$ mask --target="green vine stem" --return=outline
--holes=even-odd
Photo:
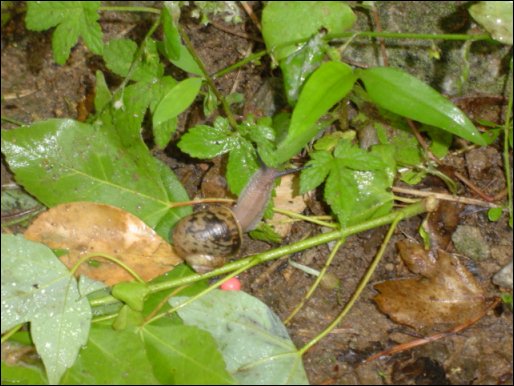
[[[334,329],[353,306],[368,283],[383,255],[397,225],[401,220],[405,218],[405,213],[401,211],[396,211],[393,220],[379,251],[368,268],[355,291],[336,319],[332,322],[319,334],[299,350],[299,354],[302,355],[306,353],[310,348],[316,344]]]
[[[284,246],[238,260],[205,274],[191,274],[189,276],[160,283],[148,284],[149,293],[154,293],[174,288],[175,287],[192,283],[203,279],[207,279],[240,270],[241,272],[255,265],[277,259],[283,256],[301,251],[355,234],[381,226],[389,224],[394,221],[397,217],[406,218],[412,217],[428,211],[434,211],[437,206],[437,200],[429,196],[428,198],[403,208],[381,217],[364,222],[360,224],[322,234]],[[92,306],[98,306],[107,304],[118,301],[113,297],[109,296],[89,300]]]
[[[320,283],[323,278],[323,276],[331,264],[335,256],[340,248],[344,243],[345,239],[341,238],[334,247],[331,252],[323,268],[314,282],[311,286],[309,290],[299,303],[295,308],[284,321],[284,324],[288,324],[290,321],[300,310],[312,295]]]

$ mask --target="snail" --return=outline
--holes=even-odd
[[[235,255],[241,247],[243,233],[253,230],[261,220],[272,191],[276,178],[298,171],[299,169],[281,171],[262,165],[254,174],[242,191],[235,206],[231,208],[219,205],[212,205],[202,210],[197,211],[181,219],[175,227],[172,234],[173,245],[178,254],[198,273],[205,273],[224,265],[228,257]]]

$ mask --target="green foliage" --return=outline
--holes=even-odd
[[[264,303],[250,295],[240,291],[224,291],[214,290],[188,306],[177,310],[181,318],[187,325],[196,326],[210,333],[217,342],[220,350],[226,362],[226,369],[239,384],[309,384],[301,362],[301,358],[281,321]],[[188,299],[183,297],[170,298],[171,305],[176,307]]]
[[[437,91],[402,70],[391,68],[370,68],[358,71],[339,61],[339,52],[326,42],[352,27],[357,17],[344,2],[268,2],[263,11],[262,32],[268,52],[277,60],[283,75],[285,92],[292,111],[256,120],[250,115],[238,123],[225,111],[227,118],[218,116],[213,124],[195,125],[179,138],[178,147],[190,156],[203,159],[227,155],[226,176],[231,192],[239,194],[262,161],[268,165],[281,168],[316,139],[300,179],[301,193],[323,186],[323,197],[343,227],[386,214],[392,209],[393,196],[390,189],[399,166],[410,168],[400,178],[411,183],[418,182],[430,171],[424,154],[413,135],[407,131],[406,118],[421,122],[431,141],[430,149],[437,157],[445,157],[454,134],[481,146],[497,138],[482,136],[464,114]],[[98,289],[102,286],[81,277],[79,284],[48,248],[16,236],[2,236],[2,333],[22,323],[30,323],[32,342],[41,356],[49,383],[90,384],[131,384],[232,383],[307,384],[300,356],[279,319],[262,303],[245,293],[212,291],[172,314],[173,308],[209,286],[205,279],[182,290],[181,297],[172,297],[173,288],[154,290],[168,281],[193,275],[191,269],[183,265],[149,283],[119,283],[111,289]],[[115,92],[110,91],[102,71],[96,73],[95,115],[86,124],[69,119],[51,119],[2,133],[2,152],[17,181],[39,201],[49,207],[69,201],[93,201],[114,205],[135,214],[165,238],[176,221],[191,211],[187,208],[173,209],[172,203],[189,199],[182,184],[168,167],[154,157],[143,137],[143,127],[148,121],[156,148],[165,149],[176,132],[178,117],[200,96],[204,96],[205,115],[214,113],[217,107],[242,103],[241,95],[231,94],[221,104],[213,89],[200,92],[209,75],[201,70],[196,56],[182,42],[182,31],[172,4],[166,4],[156,22],[162,26],[163,41],[147,36],[140,44],[128,39],[112,39],[104,45],[99,20],[100,2],[27,2],[26,28],[39,31],[55,27],[51,41],[56,62],[64,65],[79,37],[93,53],[101,55],[109,71],[125,79]],[[337,115],[346,97],[361,111],[353,123],[370,124],[376,131],[380,144],[363,151],[354,144],[355,131],[337,131],[322,135],[323,129],[342,118]],[[12,367],[2,363],[4,377],[20,383],[47,383],[40,363]],[[207,17],[231,6],[228,2],[196,2],[207,22]],[[111,321],[91,324],[91,307],[87,300],[105,299],[109,293],[111,302],[94,308],[95,315],[109,316]],[[262,227],[254,232],[255,237],[280,241],[269,228]],[[365,103],[378,107],[380,119],[365,116]],[[177,69],[196,75],[179,81],[164,73],[175,73]],[[482,23],[476,12],[494,15],[480,4],[472,7],[472,15]],[[490,29],[496,39],[509,41],[500,29]],[[166,69],[161,57],[175,65],[175,72]],[[489,212],[491,221],[501,216],[501,209]],[[381,123],[385,119],[394,130]]]
[[[187,210],[170,208],[169,202],[187,200],[187,195],[172,172],[152,157],[146,148],[135,143],[128,149],[124,151],[123,140],[110,130],[106,130],[105,125],[95,126],[66,119],[54,119],[36,123],[30,126],[4,132],[2,136],[2,149],[12,171],[16,174],[18,182],[48,207],[52,207],[64,202],[83,201],[91,201],[113,205],[124,209],[136,215],[150,226],[159,229],[160,226],[169,230],[170,224],[182,217]],[[162,235],[166,238],[168,232],[163,229]],[[126,136],[125,141],[131,140]]]
[[[513,1],[497,1],[493,2],[487,1],[482,1],[472,5],[469,9],[471,16],[489,32],[494,39],[504,44],[513,45]]]
[[[358,70],[357,74],[364,83],[367,92],[372,101],[381,107],[397,114],[450,132],[478,145],[486,145],[485,141],[468,117],[464,113],[438,92],[416,78],[398,69],[384,67],[382,68],[372,68],[364,70]]]
[[[99,16],[97,12],[100,5],[100,1],[29,1],[27,4],[27,14],[25,20],[28,29],[36,31],[40,31],[55,27],[52,39],[52,45],[55,61],[59,64],[64,64],[68,58],[72,47],[76,44],[79,37],[83,39],[86,45],[93,53],[101,55],[103,50],[102,33],[101,28],[98,22]]]
[[[82,345],[86,343],[91,317],[91,310],[87,299],[79,294],[75,278],[46,246],[26,240],[21,236],[2,234],[1,239],[2,310],[1,327],[2,334],[21,323],[31,322],[31,336],[37,350],[43,361],[50,385],[57,383],[66,369],[72,366]]]
[[[318,150],[311,153],[311,159],[308,164],[309,168],[302,171],[300,182],[300,192],[306,192],[315,188],[325,181],[324,196],[342,226],[355,224],[365,219],[377,217],[391,211],[393,199],[390,189],[394,178],[395,163],[393,157],[394,149],[390,146],[375,146],[370,153],[353,146],[347,139],[340,139],[332,151]]]

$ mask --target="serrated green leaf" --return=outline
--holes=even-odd
[[[157,126],[169,120],[177,117],[181,113],[188,108],[197,96],[203,81],[199,78],[189,78],[180,82],[171,89],[160,101],[155,110],[153,117],[153,125]]]
[[[96,73],[95,97],[94,103],[96,112],[100,112],[111,100],[112,96],[110,91],[106,83],[105,78],[102,72],[98,70]]]
[[[94,323],[91,328],[87,343],[81,351],[73,367],[68,370],[62,380],[63,384],[89,385],[114,384],[122,385],[133,384],[157,384],[158,381],[153,374],[149,356],[139,335],[134,331],[128,329],[122,330],[114,330],[111,326]]]
[[[224,154],[233,149],[237,144],[237,139],[233,137],[233,135],[228,126],[228,125],[223,118],[218,118],[213,126],[199,125],[192,128],[185,134],[181,138],[177,146],[184,152],[193,157],[200,158],[212,158],[222,154]]]
[[[317,120],[346,95],[350,91],[353,86],[355,79],[352,69],[346,64],[335,62],[326,62],[321,65],[309,78],[303,88],[296,106],[293,112],[289,129],[287,136],[279,145],[277,151],[276,160],[278,164],[284,163],[299,152],[318,132],[318,128],[315,124]]]
[[[264,241],[274,243],[279,243],[282,241],[282,237],[276,232],[272,226],[264,222],[260,222],[258,227],[248,233],[252,239]]]
[[[230,152],[227,164],[227,170],[226,175],[227,183],[231,192],[237,195],[241,192],[255,172],[259,167],[252,144],[243,139],[239,139],[237,147],[236,145]]]
[[[234,384],[234,380],[226,370],[224,361],[217,348],[216,342],[207,332],[192,326],[183,326],[169,325],[165,326],[147,325],[142,331],[146,351],[151,359],[154,374],[161,384]]]
[[[103,56],[107,67],[115,73],[123,77],[128,76],[137,51],[137,44],[133,41],[129,39],[113,39],[108,42],[105,47]],[[163,75],[164,69],[158,54],[155,41],[152,39],[148,39],[142,44],[145,44],[143,54],[134,65],[131,75],[131,80],[146,82],[154,82]]]
[[[27,4],[27,14],[25,20],[28,29],[33,30],[40,31],[57,26],[52,38],[52,44],[55,61],[59,64],[64,64],[69,56],[71,48],[75,45],[80,36],[88,48],[95,54],[102,54],[103,48],[103,44],[102,39],[103,35],[98,21],[99,17],[98,12],[100,5],[100,1],[29,1]]]
[[[57,258],[48,247],[25,239],[21,236],[1,234],[1,278],[2,286],[1,327],[2,333],[21,323],[30,322],[32,338],[45,366],[48,378],[50,384],[57,384],[66,369],[72,366],[82,345],[86,343],[91,319],[91,310],[87,299],[80,296],[75,278]]]
[[[2,133],[2,150],[11,169],[25,189],[46,205],[50,207],[66,202],[79,201],[88,201],[104,203],[117,206],[130,212],[137,216],[150,226],[155,227],[169,215],[175,222],[189,211],[170,210],[169,201],[187,201],[187,195],[170,170],[164,170],[145,148],[137,146],[135,141],[129,151],[121,142],[120,138],[111,131],[71,120],[52,119],[29,126],[7,131]],[[175,179],[173,192],[168,187],[171,183]]]
[[[177,311],[186,324],[196,326],[209,332],[215,339],[225,360],[228,372],[234,377],[239,384],[309,384],[303,366],[301,356],[296,349],[280,319],[261,301],[241,291],[224,291],[214,290],[192,303],[181,308]],[[189,298],[183,297],[170,298],[170,304],[175,307]]]
[[[384,166],[383,162],[378,158],[372,154],[364,150],[352,145],[348,140],[341,140],[335,148],[334,151],[334,155],[338,160],[338,162],[348,168],[355,170],[375,170],[383,168]]]
[[[486,145],[485,141],[468,117],[452,103],[428,85],[409,74],[396,68],[384,67],[378,67],[358,71],[358,76],[364,83],[367,93],[374,103],[383,108],[397,114],[450,132],[478,145]]]
[[[307,168],[301,171],[300,178],[300,193],[303,194],[318,187],[326,178],[332,166],[333,158],[329,152],[323,151],[318,151],[311,153],[311,160],[307,164]]]
[[[306,40],[324,28],[329,34],[337,34],[343,32],[351,27],[356,20],[356,16],[347,4],[339,2],[292,1],[294,2],[281,1],[267,2],[267,4],[263,11],[262,20],[262,32],[268,51],[273,53],[277,60],[281,60],[294,52],[296,48],[295,44],[300,40]]]

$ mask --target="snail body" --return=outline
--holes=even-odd
[[[235,255],[241,248],[243,233],[253,230],[261,220],[272,191],[275,179],[286,174],[296,171],[281,171],[263,166],[254,174],[241,193],[236,204],[233,208],[219,205],[212,205],[205,209],[197,211],[181,219],[174,228],[172,238],[174,247],[178,254],[197,272],[204,273],[224,265],[228,257]]]

